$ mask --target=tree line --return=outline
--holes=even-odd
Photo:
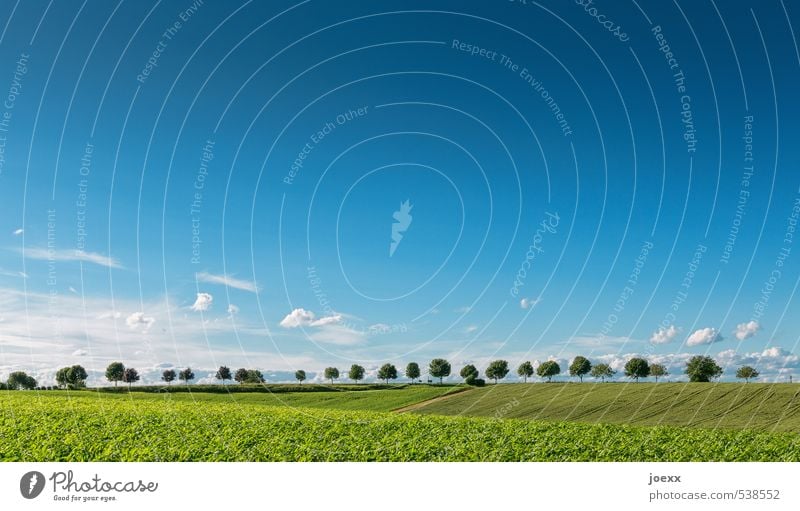
[[[687,361],[684,371],[690,382],[708,382],[721,377],[723,370],[712,357],[697,355]],[[603,382],[617,374],[607,363],[593,363],[584,356],[575,356],[568,368],[569,375],[583,381],[583,377],[588,375]],[[641,357],[634,357],[627,361],[624,367],[624,375],[638,382],[640,378],[654,377],[656,381],[669,375],[666,367],[658,363],[650,363]],[[549,382],[562,371],[557,361],[544,361],[535,368],[529,360],[518,365],[516,374],[527,383],[527,379],[535,374]],[[83,389],[89,374],[81,365],[74,365],[58,369],[55,379],[58,388]],[[227,380],[234,380],[239,383],[264,383],[265,379],[260,370],[240,368],[233,372],[226,366],[220,366],[215,374],[215,378],[225,384]],[[137,369],[125,366],[122,362],[112,362],[106,367],[105,378],[116,386],[120,382],[127,383],[129,387],[141,379]],[[0,389],[23,390],[43,389],[48,387],[39,387],[37,380],[23,371],[15,371],[10,374],[5,383],[0,383]],[[428,365],[428,374],[443,384],[443,379],[451,375],[451,363],[444,359],[435,357]],[[484,372],[485,376],[496,383],[506,377],[510,371],[507,360],[495,360],[490,362]],[[169,384],[177,379],[187,384],[196,378],[191,367],[180,370],[164,369],[161,380]],[[462,368],[459,374],[466,384],[476,386],[485,386],[485,380],[479,377],[479,370],[471,363]],[[377,378],[387,383],[398,378],[398,371],[394,364],[386,363],[378,369]],[[753,367],[746,365],[737,369],[735,377],[747,381],[759,377],[759,372]],[[347,378],[356,383],[364,379],[367,370],[361,365],[353,364],[347,373]],[[421,369],[418,363],[410,362],[405,369],[404,375],[414,383],[421,378]],[[333,384],[341,376],[337,367],[326,367],[323,373],[324,378]],[[302,384],[307,378],[305,370],[296,370],[295,379]]]

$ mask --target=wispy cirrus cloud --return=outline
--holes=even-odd
[[[217,275],[206,272],[200,272],[196,274],[196,279],[201,282],[214,284],[218,284],[237,289],[257,293],[261,290],[254,281],[239,279],[229,275]]]
[[[82,262],[94,264],[110,268],[122,269],[123,267],[120,262],[111,257],[96,253],[70,249],[27,248],[18,250],[27,258],[37,260],[69,262]]]

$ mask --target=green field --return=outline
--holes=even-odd
[[[409,461],[800,461],[797,391],[793,385],[729,384],[546,384],[514,385],[471,388],[460,386],[386,386],[369,390],[327,390],[295,392],[194,392],[0,391],[0,460],[13,461]]]
[[[508,384],[492,385],[420,406],[414,412],[441,415],[482,416],[590,423],[605,423],[649,426],[662,425],[689,427],[739,429],[800,433],[800,385],[741,383],[694,384],[680,383],[650,383],[602,384],[539,383],[535,384]]]
[[[800,461],[800,436],[793,434],[772,434],[749,431],[712,430],[666,427],[645,428],[615,425],[597,425],[483,418],[447,417],[379,412],[328,410],[305,408],[274,407],[260,403],[226,402],[201,396],[196,402],[143,394],[131,399],[86,393],[69,397],[58,393],[44,393],[37,398],[26,392],[3,393],[0,426],[0,459],[8,461],[259,461],[282,460],[311,461],[619,461],[631,460],[652,461],[731,460]]]
[[[390,411],[441,396],[466,390],[466,387],[417,385],[410,386],[381,386],[379,390],[354,390],[346,388],[331,392],[329,387],[313,388],[307,385],[302,392],[261,392],[253,391],[225,393],[221,392],[187,392],[183,391],[166,393],[138,392],[105,392],[98,393],[90,390],[78,391],[53,391],[25,394],[31,399],[42,399],[46,403],[53,399],[64,400],[93,396],[100,405],[105,402],[128,401],[134,406],[139,402],[166,401],[178,403],[196,403],[202,407],[207,403],[215,403],[233,405],[250,405],[298,407],[361,411]]]

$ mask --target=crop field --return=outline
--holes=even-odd
[[[89,390],[76,392],[63,391],[41,392],[37,395],[32,393],[28,394],[29,399],[50,399],[54,397],[64,399],[82,398],[92,394],[100,402],[127,400],[135,407],[139,402],[163,401],[196,403],[201,407],[208,403],[298,407],[362,411],[390,411],[420,402],[469,389],[464,387],[448,386],[413,385],[403,386],[383,386],[379,389],[365,390],[355,390],[344,388],[333,392],[327,387],[311,390],[307,384],[302,392],[261,392],[253,391],[224,393],[220,392],[185,392],[183,388],[176,392],[165,393],[133,392],[95,393]]]
[[[590,423],[605,423],[650,426],[662,425],[716,429],[752,429],[764,431],[800,433],[800,385],[781,384],[739,383],[696,384],[678,383],[625,383],[603,384],[538,383],[490,385],[444,399],[421,404],[414,411],[419,413],[441,415],[481,416]]]
[[[256,403],[198,399],[194,402],[154,395],[129,399],[100,397],[95,393],[77,393],[67,398],[63,393],[44,393],[36,398],[29,392],[0,392],[0,459],[7,461],[364,461],[678,461],[707,460],[730,461],[800,461],[800,438],[797,434],[668,427],[639,427],[603,424],[555,423],[527,420],[432,416],[428,415],[273,406]]]

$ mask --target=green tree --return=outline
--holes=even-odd
[[[136,382],[140,380],[140,377],[137,370],[134,368],[130,367],[125,369],[123,376],[122,381],[129,384],[129,389],[131,386],[131,384]]]
[[[7,387],[11,390],[33,390],[37,385],[37,380],[26,373],[22,371],[16,371],[9,374],[7,381]]]
[[[250,383],[259,384],[264,383],[265,380],[261,371],[257,369],[248,370],[245,378],[244,383]]]
[[[173,369],[167,369],[162,372],[162,377],[161,379],[169,384],[176,379],[177,374],[175,370]]]
[[[334,367],[327,367],[324,371],[324,375],[325,379],[330,380],[332,385],[334,381],[334,380],[339,378],[340,374],[338,369]]]
[[[407,366],[405,370],[405,376],[410,379],[413,384],[414,380],[420,378],[421,374],[419,365],[415,362],[410,362]]]
[[[238,383],[245,383],[247,380],[248,374],[248,370],[244,368],[240,368],[235,371],[234,376],[234,380]]]
[[[64,367],[57,370],[55,378],[58,386],[63,388],[66,387],[69,383],[67,374],[70,368],[68,367]]]
[[[449,376],[451,372],[451,365],[446,359],[437,358],[432,360],[429,364],[429,373],[432,377],[436,377],[440,378],[440,384],[443,382],[443,378]]]
[[[297,381],[301,384],[302,384],[302,382],[306,380],[306,372],[303,370],[297,370],[295,373],[295,377]]]
[[[357,364],[353,364],[350,369],[348,373],[348,378],[352,380],[356,383],[364,378],[365,368]]]
[[[506,360],[495,360],[490,363],[485,372],[487,378],[495,379],[495,383],[496,385],[499,379],[504,379],[509,372],[508,363]]]
[[[573,360],[569,367],[569,372],[570,376],[578,376],[582,384],[582,377],[587,374],[591,371],[592,365],[590,361],[586,358],[582,356],[576,356]]]
[[[668,376],[669,374],[667,368],[661,364],[655,363],[650,365],[650,376],[654,377],[656,382],[658,382],[658,378],[661,377]]]
[[[460,375],[465,381],[468,380],[477,378],[479,376],[479,372],[475,366],[471,364],[469,364],[461,368]]]
[[[747,384],[750,379],[759,377],[759,372],[754,368],[750,366],[743,366],[738,369],[736,373],[736,378],[744,379]]]
[[[590,373],[592,377],[596,378],[600,378],[603,383],[607,377],[609,378],[613,377],[616,373],[608,364],[603,363],[593,366]]]
[[[518,376],[523,377],[526,384],[527,382],[527,378],[533,376],[534,372],[534,369],[530,361],[525,361],[518,366],[517,372]]]
[[[80,388],[85,387],[85,381],[88,377],[87,371],[80,365],[73,365],[67,369],[66,376],[68,384],[73,388]]]
[[[650,367],[647,361],[641,358],[634,357],[625,364],[624,372],[625,376],[633,378],[638,382],[639,378],[645,378],[649,376],[650,372]]]
[[[120,362],[111,362],[107,367],[105,374],[105,378],[109,381],[114,382],[115,388],[118,382],[123,380],[125,370],[125,366]]]
[[[187,368],[181,371],[180,371],[178,376],[180,380],[185,382],[186,384],[195,378],[195,375],[191,369],[191,368],[187,367]]]
[[[685,372],[689,376],[690,382],[709,382],[711,379],[719,377],[723,373],[723,369],[717,365],[712,357],[698,355],[693,357],[687,362]]]
[[[559,364],[554,361],[545,361],[538,366],[536,371],[538,376],[543,378],[547,378],[548,382],[550,382],[553,376],[560,374],[561,370]]]
[[[226,380],[232,379],[232,376],[230,368],[226,366],[220,366],[215,375],[215,379],[222,380],[224,386]]]
[[[385,381],[388,385],[389,379],[397,379],[397,369],[393,364],[387,363],[380,368],[377,374],[378,378]]]

